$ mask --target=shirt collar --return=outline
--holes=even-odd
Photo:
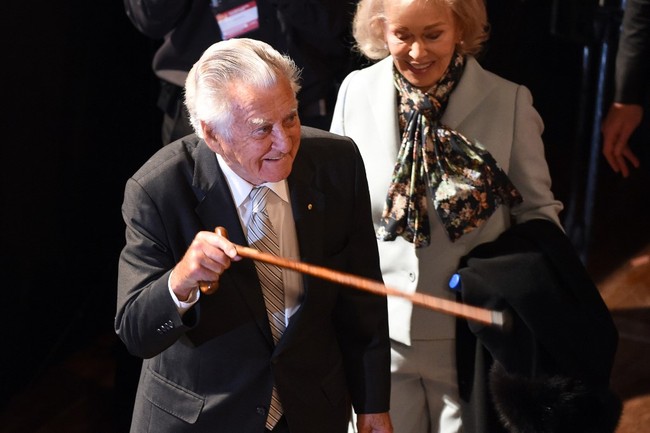
[[[255,186],[242,178],[230,168],[221,155],[216,154],[217,161],[225,176],[231,191],[235,205],[239,208],[247,199],[251,191]],[[276,182],[267,182],[260,185],[261,186],[265,186],[272,190],[279,198],[288,203],[289,199],[288,187],[286,179]]]

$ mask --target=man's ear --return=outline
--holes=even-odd
[[[203,135],[205,141],[207,145],[213,152],[221,154],[222,152],[222,148],[220,142],[220,138],[215,135],[211,127],[205,121],[201,120],[200,125]]]

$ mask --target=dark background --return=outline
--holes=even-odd
[[[120,0],[72,1],[65,2],[13,4],[11,12],[1,12],[4,46],[3,76],[4,97],[2,151],[2,266],[1,279],[4,290],[2,340],[4,347],[0,377],[1,402],[37,379],[47,367],[111,329],[115,310],[117,259],[125,238],[120,208],[125,180],[160,146],[159,129],[160,116],[155,106],[158,85],[149,67],[155,43],[140,35],[127,19]]]
[[[2,333],[3,354],[0,369],[0,409],[6,406],[16,394],[38,381],[46,369],[101,338],[115,339],[110,355],[124,365],[124,352],[112,333],[116,291],[117,259],[124,240],[120,208],[125,181],[160,145],[160,114],[155,106],[158,85],[149,65],[157,44],[138,33],[128,20],[120,0],[71,1],[63,2],[35,2],[1,7],[0,23],[4,44],[2,68],[2,183],[1,239]],[[634,137],[644,165],[625,180],[613,174],[598,152],[597,163],[589,168],[590,140],[596,108],[598,63],[603,41],[608,42],[610,51],[605,57],[606,84],[602,97],[607,106],[611,92],[611,68],[620,11],[617,7],[595,13],[595,1],[488,0],[493,33],[482,62],[488,69],[530,88],[546,126],[544,137],[556,195],[567,205],[563,217],[570,218],[571,234],[596,280],[649,241],[648,229],[633,222],[630,216],[641,213],[648,198],[648,124]],[[607,242],[607,256],[590,254]],[[116,381],[129,377],[118,372]],[[585,52],[593,53],[585,62]]]

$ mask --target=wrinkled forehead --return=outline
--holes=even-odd
[[[274,122],[282,119],[296,112],[298,107],[298,102],[295,94],[288,80],[284,79],[278,81],[277,84],[269,86],[260,86],[244,82],[232,83],[229,88],[229,96],[231,112],[238,120],[254,126]]]

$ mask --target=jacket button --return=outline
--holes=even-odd
[[[256,409],[257,414],[261,416],[265,416],[266,415],[266,411],[265,407],[261,406],[258,406]]]

